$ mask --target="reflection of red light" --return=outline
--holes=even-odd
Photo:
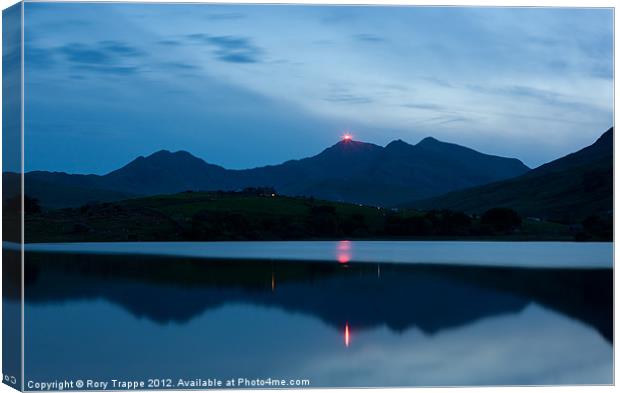
[[[344,264],[348,263],[351,259],[351,242],[347,240],[343,241],[339,241],[337,247],[337,259],[339,263]]]
[[[338,242],[338,250],[343,251],[347,251],[351,249],[351,242],[348,240],[343,240]]]
[[[349,347],[350,339],[349,327],[348,320],[345,325],[345,333],[344,331],[345,345],[347,347]]]

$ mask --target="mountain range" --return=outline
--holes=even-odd
[[[576,152],[543,165],[517,177],[485,185],[452,192],[441,196],[409,203],[403,206],[424,209],[449,209],[473,213],[481,213],[492,207],[506,207],[511,208],[526,216],[533,216],[547,220],[566,222],[578,222],[592,215],[602,215],[610,218],[613,208],[613,128],[609,128],[595,143]]]
[[[121,168],[104,175],[83,175],[60,172],[32,171],[25,174],[25,192],[30,197],[39,199],[42,206],[48,208],[75,207],[91,202],[107,202],[132,197],[174,193],[189,190],[199,191],[234,190],[250,187],[273,187],[280,194],[291,196],[304,196],[337,201],[376,206],[392,206],[439,195],[452,191],[485,184],[521,175],[530,169],[517,159],[484,154],[469,148],[428,137],[413,145],[398,139],[384,146],[350,140],[343,140],[311,157],[288,161],[281,164],[242,170],[231,170],[209,163],[185,151],[171,152],[164,149],[146,157],[140,156]],[[18,181],[18,174],[4,173],[4,183]]]

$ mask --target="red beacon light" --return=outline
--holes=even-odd
[[[352,141],[353,138],[351,134],[347,133],[343,135],[342,140],[346,142],[351,141]]]

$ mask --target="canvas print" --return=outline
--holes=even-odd
[[[3,383],[22,391],[81,390],[394,387],[552,385],[613,385],[613,8],[383,6],[44,2],[21,2],[3,11]]]

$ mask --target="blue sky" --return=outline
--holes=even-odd
[[[253,167],[313,155],[335,142],[348,129],[357,139],[383,145],[398,137],[412,144],[427,136],[462,144],[487,153],[515,157],[534,167],[590,144],[613,123],[612,11],[608,9],[376,7],[328,6],[245,6],[227,5],[75,3],[25,3],[25,90],[26,170],[53,170],[77,173],[105,173],[119,167],[139,155],[147,155],[159,149],[187,150],[209,162],[232,168]]]

